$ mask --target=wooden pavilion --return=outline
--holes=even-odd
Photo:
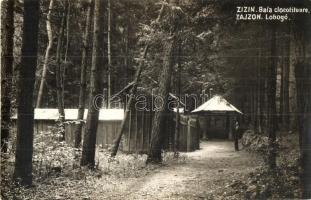
[[[191,112],[191,114],[195,114],[199,120],[199,124],[201,132],[201,137],[204,139],[233,139],[232,132],[234,122],[238,114],[242,114],[242,112],[236,108],[236,107],[229,103],[226,99],[219,95],[216,95]]]

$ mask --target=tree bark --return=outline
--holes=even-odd
[[[65,95],[65,87],[66,73],[66,69],[68,65],[68,54],[70,43],[70,0],[65,0],[67,1],[65,4],[65,16],[66,16],[65,20],[66,28],[64,24],[64,29],[66,29],[66,41],[65,47],[64,58],[64,62],[61,73],[62,83],[62,95],[63,101],[64,103]]]
[[[177,76],[177,97],[180,99],[177,99],[177,103],[175,119],[176,121],[175,125],[174,144],[174,157],[178,157],[179,155],[179,142],[180,136],[179,138],[180,132],[180,113],[179,108],[180,110],[181,92],[181,42],[179,42],[178,47],[178,66],[177,71],[178,69]]]
[[[111,70],[112,66],[111,49],[111,0],[107,0],[108,10],[108,34],[107,32],[108,40],[107,44],[108,54],[108,66],[107,85],[108,89],[107,102],[107,106],[109,110],[111,106],[110,104],[111,92]]]
[[[158,163],[162,162],[162,155],[161,157],[162,145],[163,134],[161,131],[164,117],[165,113],[165,109],[168,98],[170,84],[171,82],[172,70],[174,63],[173,54],[174,56],[174,50],[176,47],[176,37],[174,36],[168,39],[165,43],[164,48],[163,67],[159,77],[159,85],[158,96],[162,99],[164,103],[159,110],[155,112],[153,120],[153,124],[151,134],[151,140],[148,154],[147,163]]]
[[[170,33],[164,42],[163,49],[164,49],[163,62],[163,67],[158,79],[159,86],[157,95],[163,100],[163,105],[161,105],[159,109],[156,110],[153,119],[153,123],[151,133],[151,137],[148,155],[146,163],[158,163],[162,162],[162,157],[161,153],[163,144],[163,126],[167,109],[167,105],[169,93],[169,91],[171,84],[171,80],[172,72],[175,61],[174,57],[176,54],[175,50],[177,46],[177,38],[176,34],[178,26],[176,18],[172,21],[172,25]],[[159,22],[162,17],[164,13],[164,6],[162,5],[160,12],[156,21]],[[178,0],[169,1],[170,6],[174,6],[178,5]],[[174,13],[171,17],[176,17]]]
[[[122,121],[120,130],[114,142],[114,144],[111,151],[111,157],[115,157],[117,153],[121,139],[125,129],[125,125],[128,119],[131,109],[133,105],[133,100],[136,94],[137,90],[137,85],[139,81],[142,70],[144,64],[144,60],[146,56],[148,49],[149,45],[146,45],[140,63],[136,72],[135,79],[134,79],[132,88],[130,92],[130,96],[126,106],[125,115],[124,113],[124,118]]]
[[[281,75],[280,79],[281,77],[280,92],[279,111],[278,116],[279,114],[278,122],[283,126],[284,107],[284,77],[285,79],[284,74],[285,66],[284,68],[285,61],[284,63],[285,58],[281,59],[281,65],[280,63],[281,67],[280,65],[281,71]],[[283,51],[282,51],[283,53],[285,52]]]
[[[51,24],[51,15],[53,7],[54,1],[55,0],[50,0],[49,9],[47,16],[46,25],[47,32],[48,36],[48,44],[46,49],[42,72],[42,74],[40,84],[37,98],[36,107],[39,108],[42,106],[42,99],[43,95],[44,87],[46,80],[47,71],[50,54],[53,43],[53,36]]]
[[[104,66],[103,58],[103,54],[104,50],[103,46],[104,24],[104,1],[100,0],[95,0],[94,23],[93,42],[92,63],[90,84],[90,100],[86,125],[84,136],[82,155],[81,162],[81,166],[88,166],[93,169],[95,162],[96,135],[97,130],[99,113],[99,109],[102,103],[102,98],[99,98],[96,103],[96,96],[102,93],[103,89],[103,86],[101,78],[103,77],[103,64]]]
[[[14,180],[23,185],[32,185],[32,165],[33,143],[34,112],[33,101],[33,97],[37,60],[38,36],[39,14],[39,1],[28,0],[24,0],[23,27],[23,37],[22,52],[20,74],[18,85],[18,94],[17,101],[18,105],[17,112],[17,127],[16,150],[15,157]]]
[[[275,145],[276,139],[276,125],[277,121],[276,110],[276,71],[277,67],[276,50],[276,31],[275,24],[272,28],[271,34],[271,63],[268,70],[268,95],[268,127],[269,145],[268,160],[268,164],[270,169],[274,169],[276,166],[276,143]]]
[[[256,73],[255,88],[254,92],[255,100],[255,111],[254,132],[257,134],[259,134],[259,127],[260,109],[260,75],[260,64],[261,66],[260,59],[260,49],[257,55],[258,57],[256,59]]]
[[[81,143],[82,135],[83,120],[85,108],[86,92],[86,80],[87,72],[86,74],[88,62],[87,61],[89,54],[89,44],[88,46],[89,39],[90,29],[92,18],[92,14],[93,0],[89,0],[89,4],[87,10],[86,18],[86,22],[83,39],[83,47],[81,64],[80,81],[79,101],[78,118],[77,116],[78,123],[75,132],[75,145],[74,143],[75,149],[79,147]]]
[[[6,12],[5,16],[2,16],[2,28],[3,26],[1,38],[2,43],[1,60],[1,151],[6,153],[8,148],[7,144],[9,136],[10,125],[11,109],[11,101],[13,70],[13,48],[14,44],[13,40],[14,32],[14,0],[7,0],[5,7]],[[1,2],[4,4],[6,2]]]
[[[70,11],[71,7],[70,4],[70,0],[66,0],[68,1],[68,6],[66,12],[66,40],[65,51],[64,60],[66,64],[67,62],[68,57],[68,53],[70,42]],[[65,70],[64,71],[65,73]]]
[[[63,66],[62,59],[62,55],[61,57],[62,52],[63,40],[64,36],[64,32],[66,20],[66,16],[68,8],[69,3],[68,0],[65,1],[65,6],[62,17],[60,30],[59,32],[57,45],[56,56],[56,60],[57,64],[55,72],[56,77],[57,103],[59,115],[59,119],[58,124],[59,122],[59,128],[58,132],[61,136],[61,140],[65,140],[65,124],[64,126],[65,118],[64,104],[63,89],[62,70],[62,64]]]
[[[285,43],[286,57],[284,65],[284,71],[283,76],[284,74],[284,80],[283,85],[284,83],[283,92],[283,115],[283,122],[285,130],[288,130],[289,128],[290,123],[289,112],[289,106],[290,102],[289,93],[289,83],[290,67],[290,63],[291,41],[291,29],[289,24],[288,33],[288,37]]]
[[[125,79],[127,83],[131,78],[130,76],[129,65],[129,36],[130,30],[129,32],[130,22],[130,16],[128,15],[128,11],[126,11],[126,18],[127,16],[126,25],[126,29],[124,35],[125,50],[124,55],[125,53],[124,58],[124,62],[125,70],[126,74],[125,72]]]
[[[261,102],[262,96],[262,76],[261,78],[262,70],[262,48],[260,45],[259,49],[260,47],[258,54],[258,67],[257,84],[257,132],[258,134],[262,133],[262,114],[262,100]]]

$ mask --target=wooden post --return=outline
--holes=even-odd
[[[191,132],[191,125],[190,118],[188,118],[187,129],[187,152],[191,151],[191,146],[192,140],[191,135],[192,137]]]
[[[196,129],[197,139],[196,137],[197,140],[196,149],[200,149],[200,135],[199,122],[197,118],[196,120]]]
[[[136,128],[135,133],[135,142],[134,140],[135,144],[135,152],[137,153],[138,146],[137,148],[138,144],[137,146],[138,136],[138,114],[136,108],[135,111],[135,130]]]
[[[144,128],[145,114],[145,110],[141,111],[142,113],[142,118],[141,116],[142,121],[141,128],[141,144],[140,142],[141,146],[141,152],[143,152],[144,148]]]
[[[132,118],[132,110],[130,110],[129,115],[129,125],[128,138],[128,142],[127,140],[128,144],[128,151],[130,151],[130,147],[131,135],[131,130],[132,122],[131,124]]]

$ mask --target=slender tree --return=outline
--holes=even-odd
[[[107,103],[107,107],[109,108],[111,107],[110,103],[111,93],[111,75],[112,65],[111,48],[111,0],[108,0],[108,29],[107,27],[108,32],[107,34],[108,40],[107,44],[108,62],[108,67],[107,84],[108,90]]]
[[[262,46],[259,47],[258,56],[258,64],[257,69],[258,67],[257,80],[257,129],[256,127],[257,133],[261,133],[262,131],[262,119],[261,121],[262,115],[262,102],[261,100],[263,95],[262,94],[262,79],[261,75],[262,73]]]
[[[55,72],[56,79],[57,103],[59,115],[59,135],[60,133],[63,141],[65,138],[65,124],[64,126],[65,119],[64,102],[63,89],[62,70],[63,63],[62,62],[62,55],[61,57],[62,52],[63,40],[64,36],[64,32],[66,21],[66,17],[69,4],[68,0],[66,0],[60,27],[57,44],[56,55],[56,60],[57,64]]]
[[[285,43],[285,51],[286,53],[284,61],[284,70],[283,77],[284,75],[283,90],[283,119],[282,119],[285,129],[288,130],[289,128],[290,123],[289,112],[290,99],[289,94],[289,82],[290,68],[290,64],[291,40],[291,26],[292,25],[288,24],[287,37]]]
[[[66,0],[68,1],[68,6],[66,12],[67,12],[66,15],[66,41],[65,48],[64,59],[65,63],[67,63],[68,57],[68,52],[70,44],[70,13],[71,7],[70,0]]]
[[[276,29],[275,24],[273,27],[272,25],[271,36],[271,63],[268,70],[269,75],[268,76],[268,100],[268,124],[269,144],[269,148],[268,163],[270,168],[273,169],[276,167],[276,143],[275,145],[276,139],[276,125],[277,121],[276,110],[276,71],[277,67],[276,50]]]
[[[279,110],[278,114],[279,116],[278,123],[279,121],[282,125],[283,127],[282,121],[283,123],[284,110],[283,112],[284,106],[284,84],[285,80],[283,79],[285,79],[284,74],[285,69],[284,69],[285,67],[284,66],[285,62],[283,61],[286,59],[281,59],[280,62],[281,62],[280,65],[280,90],[279,94],[280,98],[279,103]],[[281,52],[284,53],[284,50]]]
[[[73,145],[77,148],[80,146],[82,133],[83,121],[84,113],[85,109],[86,91],[86,80],[87,72],[86,74],[88,64],[89,50],[89,44],[88,46],[89,40],[90,28],[92,19],[93,1],[94,0],[89,0],[87,8],[86,21],[84,32],[83,41],[83,47],[81,64],[80,81],[79,101],[78,118],[77,116],[78,123],[75,132],[75,145]]]
[[[104,50],[103,46],[104,24],[104,1],[100,0],[95,0],[94,23],[93,41],[92,62],[90,85],[90,97],[87,121],[84,135],[83,146],[81,162],[81,166],[88,166],[91,168],[93,168],[95,164],[95,156],[96,134],[97,130],[99,113],[99,109],[102,103],[102,97],[96,102],[96,96],[102,93],[103,89],[102,79],[103,75],[102,76],[104,62],[103,61],[103,54]]]
[[[32,185],[32,165],[33,143],[34,112],[33,103],[33,97],[37,59],[39,13],[39,1],[29,0],[24,0],[23,25],[23,39],[22,48],[21,67],[19,72],[18,93],[17,101],[18,105],[17,112],[17,127],[16,150],[15,157],[14,180],[19,182],[23,185]]]
[[[125,77],[126,81],[128,81],[130,80],[129,64],[129,42],[130,26],[131,21],[130,17],[129,12],[130,11],[126,10],[126,22],[124,34],[124,52],[124,61],[125,73]],[[124,4],[127,5],[127,3]]]
[[[49,9],[47,14],[46,25],[47,32],[48,36],[48,43],[46,49],[44,61],[43,66],[41,79],[39,89],[37,98],[36,107],[39,108],[42,106],[42,100],[45,82],[46,82],[46,77],[48,68],[48,64],[53,43],[53,35],[51,23],[51,15],[53,7],[54,1],[55,0],[50,0]]]
[[[68,60],[68,53],[70,46],[70,8],[71,10],[70,0],[66,0],[68,1],[65,4],[65,11],[63,12],[67,12],[65,14],[66,18],[64,24],[65,22],[64,28],[66,31],[66,42],[64,48],[65,49],[64,54],[64,61],[61,74],[62,84],[62,97],[64,102],[65,96],[65,91],[66,73],[67,69],[66,69],[68,65],[69,61]]]
[[[2,28],[3,26],[1,37],[2,49],[1,54],[1,148],[2,152],[7,152],[7,142],[9,137],[11,109],[11,97],[12,87],[13,65],[13,50],[14,20],[14,0],[9,0],[2,3],[6,6],[5,10],[6,12],[4,16],[2,16]]]

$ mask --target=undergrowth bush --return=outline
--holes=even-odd
[[[297,198],[300,196],[299,181],[299,176],[300,172],[299,165],[299,153],[298,134],[291,134],[279,133],[280,137],[277,138],[277,166],[275,170],[269,170],[266,164],[257,168],[251,173],[244,177],[240,180],[236,180],[230,185],[234,191],[240,191],[246,199],[288,199]],[[255,152],[263,156],[264,159],[267,158],[268,146],[268,137],[261,135],[256,135],[252,130],[248,130],[244,134],[241,142],[246,149],[246,150]]]
[[[105,190],[109,191],[114,189],[113,185],[117,184],[121,184],[123,179],[143,177],[162,166],[160,165],[146,165],[147,154],[127,154],[119,151],[115,158],[111,158],[109,150],[99,147],[96,148],[95,170],[90,170],[86,167],[80,167],[81,149],[76,149],[71,147],[64,141],[59,141],[62,137],[58,127],[49,127],[49,130],[34,135],[33,170],[33,186],[28,188],[13,184],[12,178],[14,167],[14,157],[15,153],[13,149],[7,154],[3,155],[6,159],[1,159],[1,174],[2,178],[1,183],[1,195],[2,199],[16,199],[27,200],[38,199],[42,200],[59,199],[87,199],[98,190]],[[167,164],[182,163],[186,161],[186,156],[180,154],[178,158],[174,158],[174,153],[170,152],[163,152],[163,165]]]
[[[60,173],[64,169],[68,168],[73,165],[74,157],[74,148],[70,147],[65,141],[60,141],[61,136],[57,130],[53,127],[51,127],[46,131],[40,132],[34,139],[34,150],[33,159],[34,173],[38,175],[41,179],[45,178],[53,173]]]

